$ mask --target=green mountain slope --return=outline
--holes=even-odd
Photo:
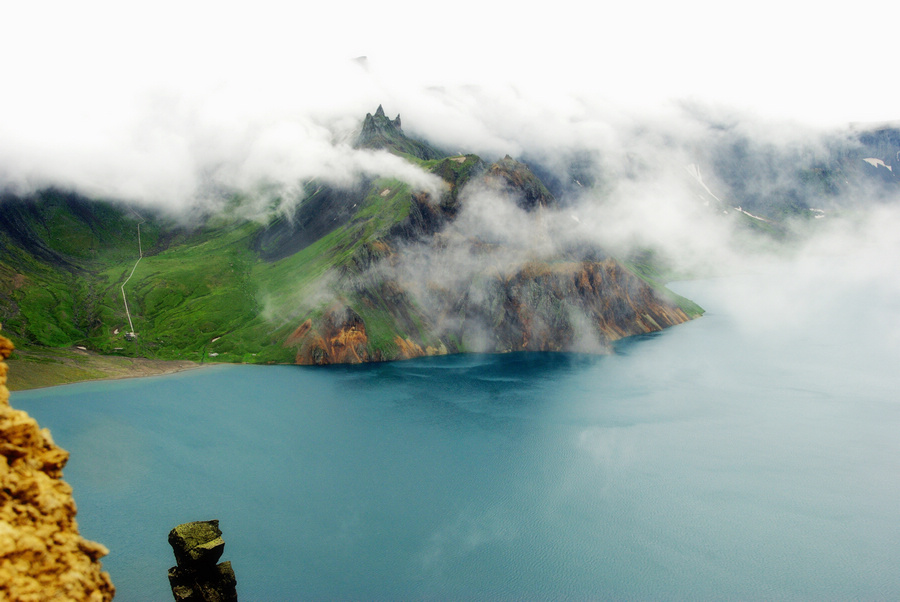
[[[612,340],[684,322],[703,310],[676,298],[596,249],[506,261],[519,252],[505,244],[467,233],[458,223],[469,202],[460,191],[475,182],[507,195],[522,212],[537,212],[554,204],[554,197],[527,166],[508,157],[490,166],[476,155],[444,156],[427,144],[405,137],[397,120],[388,120],[381,108],[367,117],[356,146],[393,152],[443,179],[447,186],[442,198],[434,198],[392,178],[373,178],[345,190],[320,183],[308,184],[306,197],[292,214],[275,216],[265,224],[227,215],[214,216],[189,227],[160,215],[51,190],[22,199],[8,194],[0,203],[0,323],[20,349],[79,346],[103,354],[198,361],[328,363],[378,361],[468,351],[563,350],[603,351]],[[454,269],[452,253],[462,253],[469,267]],[[448,261],[449,271],[434,269]]]

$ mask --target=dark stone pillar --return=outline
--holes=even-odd
[[[179,525],[169,533],[168,540],[173,549],[177,565],[168,571],[168,576],[174,597],[177,602],[237,602],[236,579],[230,561],[217,564],[224,550],[224,542],[221,531],[218,527],[219,520],[192,522]]]

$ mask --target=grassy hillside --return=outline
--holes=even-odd
[[[492,268],[491,254],[500,250],[497,244],[457,236],[473,255],[483,259],[486,271],[449,287],[440,282],[419,282],[413,292],[390,269],[410,243],[441,254],[441,232],[464,209],[459,191],[474,178],[492,179],[494,188],[519,199],[518,206],[525,214],[553,206],[556,200],[529,167],[508,157],[489,166],[476,155],[443,156],[431,146],[405,138],[398,119],[388,120],[381,109],[366,119],[357,147],[391,152],[440,177],[447,185],[442,198],[432,198],[397,179],[373,176],[345,189],[310,181],[303,201],[290,213],[274,215],[265,224],[224,213],[188,224],[120,204],[86,199],[74,194],[49,189],[24,199],[7,194],[0,202],[0,324],[19,349],[19,360],[30,364],[28,387],[46,377],[47,365],[72,380],[128,371],[134,357],[188,362],[315,363],[374,361],[467,350],[477,340],[478,350],[563,350],[591,338],[599,349],[615,338],[675,324],[703,312],[687,300],[666,295],[658,278],[648,278],[647,265],[637,268],[652,289],[615,261],[568,257],[565,262],[531,263],[503,275]],[[244,197],[236,194],[230,206],[239,205]]]
[[[103,354],[193,361],[292,362],[293,353],[281,345],[300,315],[319,310],[317,299],[334,296],[328,285],[342,274],[357,273],[377,257],[392,229],[409,218],[414,204],[408,185],[393,179],[376,179],[364,191],[349,220],[294,253],[273,253],[258,243],[266,227],[243,220],[218,218],[191,230],[155,216],[140,216],[121,206],[92,202],[76,196],[50,192],[31,199],[6,199],[2,206],[5,226],[0,231],[4,251],[0,257],[0,319],[5,333],[21,349],[80,346]],[[126,280],[125,291],[136,337],[129,341],[129,326],[121,289]],[[373,308],[369,316],[374,326],[383,317]],[[138,260],[138,223],[144,255]],[[281,243],[292,245],[289,232]],[[307,229],[295,234],[306,237]]]

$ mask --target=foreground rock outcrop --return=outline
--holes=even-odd
[[[218,520],[188,522],[180,525],[170,531],[168,540],[173,549],[177,565],[169,570],[168,576],[174,597],[177,602],[237,602],[236,585],[236,578],[230,561],[218,563],[224,550],[224,543]]]
[[[95,601],[112,600],[115,590],[108,573],[102,571],[100,559],[109,552],[103,545],[83,539],[79,534],[75,518],[76,510],[71,487],[61,479],[63,469],[68,459],[68,452],[55,445],[47,429],[40,429],[36,421],[22,411],[12,409],[9,405],[9,392],[6,386],[8,366],[0,360],[0,599],[21,601],[74,600]],[[0,358],[7,359],[13,348],[9,340],[0,335]]]

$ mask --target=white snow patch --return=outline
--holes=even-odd
[[[765,222],[769,223],[769,220],[766,219],[759,216],[754,215],[742,209],[742,207],[735,207],[734,210],[742,213],[754,219]]]
[[[699,165],[692,163],[685,167],[687,171],[713,198],[720,202],[721,201],[708,187],[704,182],[701,174]]]
[[[884,167],[892,171],[892,167],[884,163],[884,161],[880,159],[876,158],[865,158],[864,161],[877,168],[880,167]]]

